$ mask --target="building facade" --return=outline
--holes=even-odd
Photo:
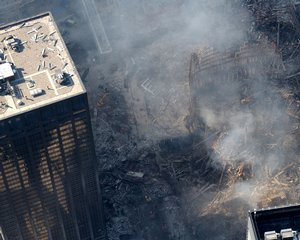
[[[0,94],[1,105],[0,112],[0,225],[4,239],[11,240],[76,239],[81,240],[106,239],[100,190],[90,117],[87,96],[86,92],[51,15],[47,13],[42,15],[3,27],[0,35],[7,35],[11,30],[11,35],[15,38],[30,43],[20,51],[21,46],[14,50],[7,45],[2,48],[7,55],[6,62],[10,62],[15,75],[14,79],[7,80],[3,78]],[[33,60],[27,65],[19,59],[24,58],[24,54],[29,54]],[[36,55],[30,53],[34,47],[39,49],[40,54]],[[39,33],[45,40],[36,41]],[[39,67],[33,69],[30,65],[35,64]],[[36,35],[29,35],[32,30]]]

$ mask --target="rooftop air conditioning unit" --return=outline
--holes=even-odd
[[[297,232],[292,230],[291,228],[287,229],[283,229],[280,231],[281,239],[284,240],[298,240]]]
[[[264,235],[264,240],[278,240],[279,238],[279,234],[274,231],[267,231],[269,232],[265,232]]]

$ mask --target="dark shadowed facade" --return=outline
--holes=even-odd
[[[7,51],[8,59],[15,71],[13,78],[1,82],[9,85],[10,92],[5,91],[6,87],[0,88],[0,100],[7,103],[1,105],[0,119],[0,225],[2,233],[5,239],[12,240],[76,239],[81,240],[106,239],[104,227],[102,206],[93,139],[86,91],[83,86],[77,72],[50,14],[45,14],[3,27],[0,35],[5,35],[11,28],[15,37],[32,44],[31,48],[20,51],[13,51],[7,46],[3,46],[4,52]],[[42,61],[48,61],[47,65],[42,62],[42,69],[30,68],[35,59],[29,63],[19,61],[23,54],[29,54],[33,47],[40,48],[42,52],[49,48],[53,50],[48,52],[46,57],[37,55],[36,66]],[[30,40],[25,39],[30,31],[49,36],[49,32],[55,37],[38,41],[38,36],[34,35]],[[63,66],[57,74],[54,69],[60,68],[60,59],[64,59]],[[53,29],[47,27],[47,23],[52,24]],[[22,73],[18,73],[18,67],[22,67]],[[24,33],[18,32],[25,28]]]

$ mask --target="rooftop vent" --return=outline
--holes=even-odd
[[[13,36],[14,35],[10,35],[5,38],[5,42],[6,46],[10,47],[13,50],[17,52],[21,51],[20,50],[20,45],[21,47],[20,40]]]
[[[70,80],[69,79],[68,75],[60,69],[59,69],[55,71],[55,75],[56,81],[59,85],[65,86],[68,85]]]
[[[44,90],[40,88],[37,88],[29,91],[32,97],[37,97],[44,94]]]
[[[268,231],[270,232],[265,232],[264,235],[264,240],[278,240],[279,238],[279,234],[278,234],[274,231]]]
[[[24,102],[21,100],[17,100],[17,105],[20,106],[24,105]]]
[[[292,230],[291,228],[287,229],[284,229],[280,231],[280,232],[282,239],[283,240],[298,240],[297,232]]]
[[[28,83],[26,83],[28,88],[31,89],[35,87],[36,85],[34,80],[27,80],[26,82]]]
[[[293,231],[290,227],[289,229],[282,229],[280,232],[280,234],[275,232],[276,231],[269,231],[264,233],[264,240],[295,240],[299,240],[298,236],[298,232],[297,231]]]

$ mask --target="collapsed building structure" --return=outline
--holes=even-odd
[[[297,185],[299,178],[297,171],[299,164],[298,157],[299,119],[299,22],[297,14],[297,4],[293,1],[245,1],[245,4],[253,14],[254,18],[245,44],[224,51],[208,47],[202,48],[192,54],[190,63],[189,82],[191,94],[190,110],[192,119],[188,123],[189,130],[198,133],[202,138],[202,142],[215,167],[220,165],[222,170],[219,183],[221,190],[201,214],[206,215],[223,212],[227,214],[224,209],[225,203],[237,198],[245,198],[248,204],[260,208],[298,202],[299,194]],[[249,215],[249,222],[254,226],[254,233],[249,234],[247,239],[298,239],[298,215],[294,216],[289,207],[278,210],[270,210],[253,211]],[[286,216],[284,219],[278,216]]]
[[[278,86],[284,74],[284,66],[280,55],[273,44],[270,44],[266,38],[262,38],[258,41],[245,43],[242,47],[228,49],[223,53],[211,48],[205,48],[192,55],[190,66],[189,82],[191,91],[191,121],[189,127],[191,131],[196,131],[204,140],[206,150],[215,163],[221,164],[222,171],[219,184],[226,186],[234,186],[234,182],[248,180],[254,176],[253,168],[265,167],[263,158],[267,156],[266,152],[274,152],[274,134],[277,138],[282,133],[268,133],[273,131],[275,125],[285,124],[288,120],[283,117],[272,119],[274,105],[278,103],[281,107],[280,94],[283,94]],[[226,197],[219,195],[218,201],[230,198],[230,194]],[[273,109],[264,113],[262,109],[272,109]],[[204,160],[210,165],[213,161]]]
[[[189,77],[189,82],[191,93],[191,113],[193,117],[195,126],[190,126],[198,129],[201,125],[202,120],[198,118],[201,111],[201,99],[204,99],[205,94],[205,101],[209,101],[209,98],[215,98],[222,97],[222,92],[219,92],[219,96],[211,95],[211,92],[219,86],[217,85],[233,85],[234,88],[237,82],[237,84],[241,93],[240,97],[240,101],[232,104],[240,104],[242,105],[250,102],[251,100],[247,94],[247,89],[250,81],[263,80],[267,77],[274,82],[282,75],[283,67],[282,62],[279,55],[276,51],[275,47],[270,46],[270,45],[265,38],[255,43],[245,43],[245,45],[236,49],[229,49],[224,52],[219,52],[212,48],[207,48],[201,49],[198,53],[194,53],[191,58]],[[218,108],[223,109],[226,102],[220,100]],[[258,77],[260,74],[260,80]]]

